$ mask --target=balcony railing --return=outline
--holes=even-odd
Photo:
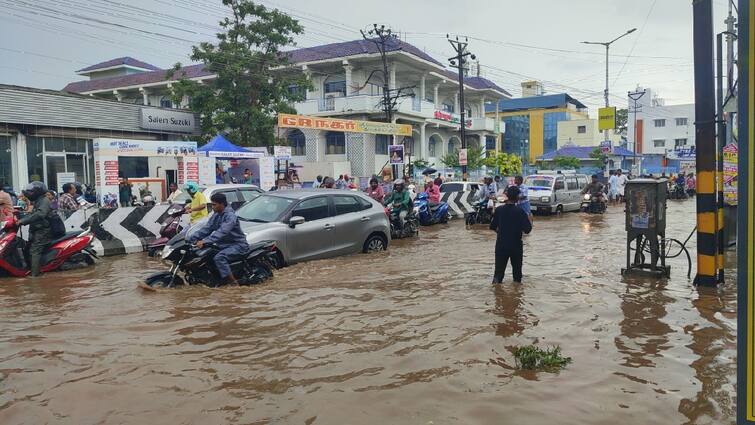
[[[421,112],[422,108],[422,103],[420,98],[416,96],[415,96],[413,97],[412,98],[412,110],[417,112]]]
[[[334,111],[335,109],[335,98],[333,97],[328,97],[330,98],[319,99],[318,107],[318,111],[322,112],[325,111]]]

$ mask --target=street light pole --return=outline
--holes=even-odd
[[[466,57],[469,56],[472,60],[476,60],[476,56],[467,51],[468,40],[460,41],[457,35],[453,40],[447,35],[448,40],[456,52],[456,56],[449,58],[450,64],[457,67],[458,71],[459,94],[460,112],[460,127],[461,149],[466,149],[466,128],[464,90],[464,75],[465,65],[467,62]],[[467,181],[468,177],[467,172],[467,165],[461,165],[462,169],[463,181]]]
[[[605,47],[606,63],[605,84],[604,97],[605,103],[605,107],[609,107],[609,51],[610,45],[618,40],[631,33],[637,30],[633,28],[623,34],[617,37],[610,41],[606,42],[596,42],[584,41],[581,43],[586,44],[602,45]],[[604,132],[604,140],[609,141],[608,131],[607,128]]]

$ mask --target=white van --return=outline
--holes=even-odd
[[[583,174],[578,174],[557,172],[553,173],[544,172],[527,176],[524,181],[524,185],[528,187],[528,197],[530,201],[532,212],[549,213],[559,213],[569,211],[579,211],[582,198],[581,192],[589,183],[589,177]]]

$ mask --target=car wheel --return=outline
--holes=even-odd
[[[563,205],[558,205],[556,208],[556,214],[559,215],[563,214],[564,210]]]
[[[366,241],[363,248],[363,252],[368,253],[372,253],[386,250],[386,243],[385,239],[381,236],[376,234],[370,236]]]

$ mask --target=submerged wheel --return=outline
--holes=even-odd
[[[181,286],[185,283],[182,278],[178,276],[173,277],[169,276],[161,276],[161,277],[153,279],[149,281],[145,282],[149,287],[157,289],[158,288],[169,288],[177,286]]]
[[[363,248],[363,253],[372,253],[382,251],[386,249],[387,244],[385,238],[376,234],[372,234],[365,242]]]
[[[465,224],[468,226],[474,225],[476,220],[476,213],[468,213],[465,217]]]
[[[556,208],[556,214],[559,215],[563,214],[564,211],[563,206],[564,205],[558,205]]]

